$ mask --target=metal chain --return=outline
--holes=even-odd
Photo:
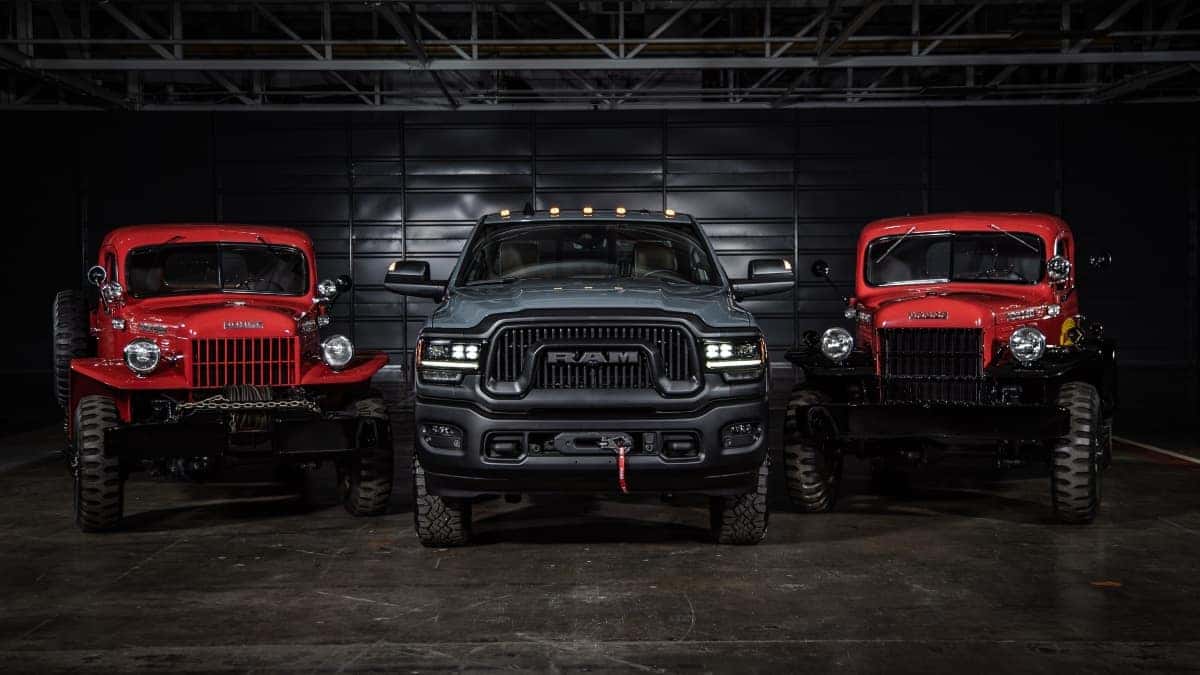
[[[320,415],[323,411],[317,403],[304,399],[257,401],[229,401],[224,395],[216,395],[200,401],[179,403],[178,408],[179,412],[192,411],[241,411],[264,410],[284,410],[288,409],[307,410]]]

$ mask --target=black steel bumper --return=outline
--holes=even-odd
[[[630,493],[692,493],[723,495],[743,493],[756,485],[758,469],[767,450],[768,410],[766,398],[718,404],[692,414],[622,416],[620,409],[610,409],[611,414],[598,415],[595,410],[560,418],[491,417],[469,406],[417,400],[415,408],[416,438],[414,448],[426,471],[428,491],[441,496],[464,497],[508,493],[618,493],[619,489],[616,452],[609,451],[567,454],[529,452],[516,459],[499,460],[485,456],[484,439],[499,433],[515,435],[550,432],[579,432],[674,433],[693,434],[699,443],[697,457],[676,459],[644,451],[627,456],[626,482]],[[762,434],[741,447],[722,448],[721,432],[727,425],[745,422],[761,424]],[[460,448],[434,447],[421,432],[428,425],[450,425],[462,431]]]
[[[1069,414],[1067,410],[1053,406],[935,406],[891,404],[827,404],[819,407],[809,407],[805,413],[810,434],[832,436],[840,440],[881,440],[903,438],[948,439],[985,441],[1008,440],[1038,441],[1065,435],[1069,429]]]
[[[105,431],[105,449],[124,459],[190,458],[200,456],[215,457],[225,455],[233,442],[268,450],[279,458],[289,461],[310,461],[355,451],[349,446],[354,438],[356,417],[332,419],[276,420],[264,431],[230,433],[225,423],[219,420],[148,423],[134,424],[111,428]]]

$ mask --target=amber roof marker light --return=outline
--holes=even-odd
[[[551,206],[549,209],[549,215],[552,217],[557,217],[560,213],[560,208],[556,206]]]
[[[509,209],[504,209],[500,210],[499,214],[501,218],[509,218],[511,214],[511,213]]]
[[[589,206],[584,206],[582,209],[582,214],[585,216],[592,216],[594,212],[593,207]]]
[[[676,214],[676,210],[668,208],[664,210],[664,216],[667,218],[673,218]]]
[[[615,212],[617,216],[625,216],[627,211],[625,207],[621,206],[616,206]]]

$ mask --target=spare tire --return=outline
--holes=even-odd
[[[86,300],[80,291],[65,290],[56,294],[53,307],[52,320],[53,343],[52,352],[55,397],[61,407],[66,409],[69,404],[69,389],[71,360],[91,355],[92,343],[89,333],[87,307]]]

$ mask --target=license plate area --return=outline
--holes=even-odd
[[[555,457],[616,456],[616,442],[625,442],[627,455],[657,455],[668,461],[693,461],[700,458],[700,437],[696,432],[688,430],[672,431],[620,431],[604,430],[600,431],[542,431],[530,432],[518,431],[490,432],[484,437],[483,452],[485,460],[499,462],[518,462],[530,457]]]

